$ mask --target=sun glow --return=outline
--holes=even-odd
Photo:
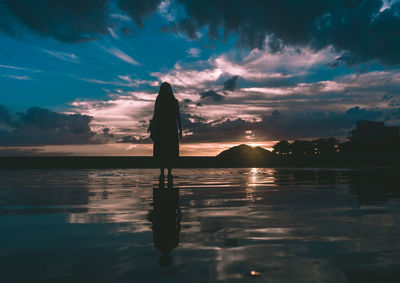
[[[265,147],[266,145],[266,143],[247,143],[247,145],[252,147],[256,147],[260,146],[261,147]],[[269,144],[268,145],[269,147]]]

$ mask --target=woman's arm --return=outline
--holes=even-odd
[[[149,126],[147,130],[148,133],[151,133],[150,137],[155,134],[157,125],[158,115],[158,108],[159,108],[158,104],[159,104],[157,100],[155,103],[155,105],[152,119],[150,121]]]
[[[182,124],[180,110],[179,106],[179,102],[177,101],[176,100],[177,110],[177,120],[179,132],[179,137],[182,138]]]
[[[158,121],[159,109],[159,102],[160,101],[156,100],[154,108],[153,116],[152,121],[153,129],[156,130],[158,125]]]

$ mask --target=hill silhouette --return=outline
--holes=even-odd
[[[229,159],[232,160],[246,162],[260,162],[265,161],[272,158],[273,157],[273,153],[265,149],[258,146],[256,147],[249,146],[244,144],[240,144],[242,145],[232,147],[227,150],[223,151],[219,154],[218,153],[217,158]]]
[[[328,154],[292,154],[282,155],[268,151],[260,147],[253,147],[244,144],[230,148],[222,152],[215,157],[211,156],[206,157],[198,156],[183,156],[174,161],[173,168],[212,168],[281,167],[340,167],[347,168],[356,167],[393,166],[400,167],[400,152],[336,152]],[[0,156],[0,169],[104,169],[111,168],[115,169],[120,168],[159,168],[159,163],[151,156]]]

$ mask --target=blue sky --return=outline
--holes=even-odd
[[[263,1],[248,3],[241,1],[168,1],[92,0],[88,1],[0,0],[0,85],[0,135],[2,148],[8,152],[36,147],[34,152],[81,154],[103,154],[107,146],[109,154],[128,155],[152,154],[146,130],[160,82],[170,82],[180,103],[184,122],[183,153],[190,155],[203,155],[201,148],[213,153],[237,143],[261,144],[267,147],[277,140],[334,136],[343,140],[358,119],[382,120],[391,125],[400,125],[400,73],[398,68],[400,61],[400,4],[396,1],[282,1],[275,4]],[[108,134],[103,134],[104,127],[110,128]],[[59,121],[50,125],[48,119]]]
[[[156,14],[147,21],[143,29],[138,28],[128,19],[122,20],[132,24],[133,36],[123,36],[118,30],[112,31],[116,38],[109,34],[100,36],[98,40],[73,44],[67,43],[61,43],[51,38],[43,38],[34,34],[22,34],[23,38],[15,38],[3,33],[0,34],[2,44],[0,56],[2,64],[24,69],[16,69],[3,67],[1,81],[9,95],[2,97],[2,103],[13,109],[21,110],[33,106],[65,108],[69,102],[82,98],[105,99],[104,88],[109,88],[113,86],[112,82],[123,82],[117,76],[125,76],[145,80],[153,79],[150,75],[151,70],[159,70],[172,68],[175,62],[188,54],[184,52],[196,44],[175,36],[169,36],[159,31],[161,26],[164,22],[162,17]],[[89,80],[97,80],[111,83],[90,83]]]

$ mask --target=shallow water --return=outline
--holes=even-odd
[[[102,170],[0,170],[0,270],[1,282],[209,282],[223,281],[236,282],[400,282],[400,210],[398,178],[400,171],[395,169],[355,170],[286,169],[187,169],[175,170],[173,182],[159,183],[159,171],[150,169]]]

